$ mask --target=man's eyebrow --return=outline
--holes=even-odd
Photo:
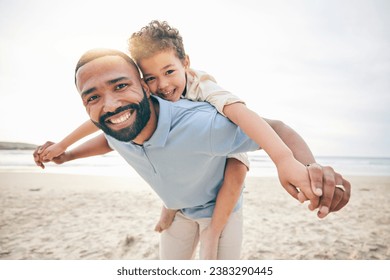
[[[90,94],[94,92],[96,89],[94,86],[93,88],[91,88],[82,92],[81,95],[82,97]]]
[[[131,80],[127,77],[120,77],[118,78],[117,78],[107,81],[107,84],[114,84],[120,81],[125,80]]]

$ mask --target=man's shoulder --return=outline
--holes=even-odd
[[[160,110],[165,110],[169,108],[174,111],[189,110],[201,110],[213,112],[215,109],[210,103],[201,101],[194,101],[183,98],[175,102],[167,101],[158,97],[154,96],[152,97],[156,99],[157,99],[160,105]]]
[[[169,118],[173,120],[171,121],[177,122],[177,120],[188,119],[203,121],[210,121],[215,118],[216,115],[219,115],[215,107],[211,105],[207,102],[196,101],[192,101],[187,99],[180,99],[179,101],[173,102],[167,101],[159,98],[160,108],[160,118],[165,119]]]
[[[203,101],[195,101],[183,98],[176,102],[173,102],[173,106],[178,108],[197,109],[208,109],[206,110],[214,109],[214,108],[210,103]]]

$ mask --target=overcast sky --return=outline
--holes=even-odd
[[[108,1],[0,0],[0,141],[16,141],[40,144],[47,140],[57,141],[88,118],[74,85],[74,67],[80,55],[88,49],[99,47],[108,47],[127,51],[127,37],[154,19],[165,20],[180,30],[193,68],[204,70],[213,75],[221,86],[231,91],[245,100],[248,106],[262,116],[282,120],[296,130],[305,139],[316,155],[355,156],[371,156],[390,157],[390,1],[383,0],[271,1],[252,0],[222,1],[199,0],[195,1],[144,1],[112,0]]]

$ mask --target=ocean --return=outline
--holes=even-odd
[[[101,156],[97,156],[89,158],[81,159],[66,163],[62,165],[57,165],[49,162],[44,170],[36,166],[32,155],[32,151],[18,150],[0,150],[0,172],[14,172],[21,171],[69,174],[101,175],[108,176],[125,176],[136,177],[139,175],[115,152]],[[318,164],[331,166],[345,177],[348,176],[390,176],[390,158],[356,157],[318,156],[316,157]],[[251,164],[251,168],[247,176],[277,176],[276,169],[273,163],[263,151],[248,153]]]

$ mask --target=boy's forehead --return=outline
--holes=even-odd
[[[173,50],[162,50],[146,58],[141,59],[139,62],[139,66],[144,73],[145,69],[146,71],[155,70],[161,70],[160,68],[165,66],[167,65],[180,63],[180,60],[176,54]]]

